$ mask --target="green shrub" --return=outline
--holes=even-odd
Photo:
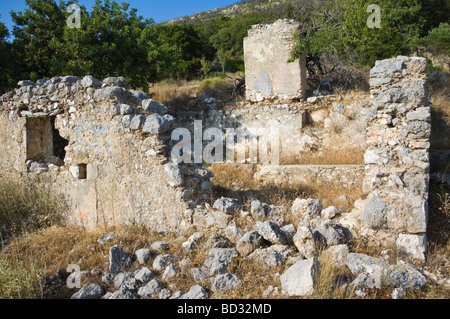
[[[441,23],[438,28],[436,28],[430,31],[425,39],[425,43],[432,52],[440,54],[444,54],[448,55],[450,52],[450,25],[447,23]]]
[[[8,260],[5,255],[0,255],[0,299],[31,299],[40,298],[42,294],[41,280],[36,270],[32,265],[28,268],[21,262]]]
[[[218,77],[213,77],[215,78],[209,78],[202,81],[199,85],[197,89],[197,93],[200,94],[204,93],[209,96],[213,96],[216,93],[224,92],[228,87],[228,84],[226,80],[222,78]]]
[[[64,205],[62,199],[58,197],[46,187],[39,183],[26,182],[4,177],[0,177],[0,236],[13,235],[53,225],[60,221],[64,209]]]

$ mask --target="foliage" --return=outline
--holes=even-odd
[[[450,25],[447,23],[441,23],[438,27],[430,31],[425,39],[425,43],[430,51],[440,54],[449,55],[450,53]]]
[[[63,201],[50,191],[43,185],[35,183],[27,183],[20,181],[16,181],[12,178],[0,177],[0,237],[22,233],[27,231],[49,226],[59,222],[64,211]]]
[[[371,13],[366,11],[372,0],[334,0],[321,3],[317,2],[309,8],[316,14],[309,15],[309,20],[302,25],[302,29],[297,39],[297,44],[293,51],[293,58],[297,58],[303,53],[320,53],[332,51],[341,56],[346,56],[350,52],[356,52],[350,56],[355,60],[348,61],[354,64],[374,66],[375,60],[387,58],[401,54],[407,54],[413,51],[417,46],[421,31],[424,25],[424,20],[421,14],[421,7],[420,0],[382,0],[378,1],[381,11],[381,28],[368,28],[367,19]]]
[[[204,93],[209,96],[213,96],[215,92],[220,92],[226,90],[228,86],[228,84],[226,80],[222,78],[218,77],[213,77],[215,78],[209,78],[202,81],[199,85],[197,89],[197,93],[201,94]]]
[[[42,294],[39,275],[33,267],[30,269],[24,265],[24,263],[19,261],[9,260],[4,256],[0,255],[0,299],[31,299],[40,298]]]

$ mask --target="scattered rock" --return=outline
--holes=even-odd
[[[291,250],[288,245],[273,245],[266,248],[259,248],[249,255],[248,259],[252,261],[257,262],[260,266],[265,267],[274,268],[280,266],[284,264]]]
[[[281,230],[277,223],[271,220],[263,222],[257,227],[257,229],[258,233],[265,239],[270,242],[274,244],[279,244],[284,245],[288,243],[285,234]]]
[[[165,251],[169,250],[169,246],[170,247],[168,243],[164,241],[156,241],[154,242],[153,242],[151,246],[150,245],[151,250],[155,251],[155,252],[160,254],[165,252]]]
[[[235,275],[230,273],[225,273],[227,274],[220,274],[216,276],[213,283],[210,289],[214,292],[225,292],[236,288],[242,285],[243,281],[243,280]]]
[[[118,238],[118,236],[113,232],[111,232],[99,238],[97,241],[100,244],[105,244],[113,241],[114,240]]]
[[[243,205],[242,204],[239,200],[232,198],[225,198],[221,198],[216,200],[213,205],[213,208],[221,211],[227,214],[232,214],[237,211],[241,209],[242,209]]]
[[[156,257],[153,262],[153,269],[157,271],[164,271],[166,267],[177,262],[178,258],[170,254],[161,254],[157,256]]]
[[[207,297],[207,293],[205,289],[199,285],[197,284],[189,289],[189,291],[179,297],[179,299],[204,299]]]
[[[257,221],[261,221],[265,219],[266,217],[266,210],[265,205],[261,201],[257,200],[253,200],[251,203],[251,211],[250,209],[253,218]]]
[[[238,240],[236,244],[236,248],[240,255],[244,257],[248,255],[256,249],[260,247],[261,246],[263,242],[263,238],[260,236],[258,232],[254,231],[251,231],[247,232]]]
[[[199,241],[206,235],[202,232],[196,232],[188,238],[188,240],[182,243],[182,248],[186,251],[192,251],[196,249]]]
[[[309,226],[299,225],[296,233],[293,238],[293,242],[300,254],[306,258],[312,257],[316,255],[316,242],[312,232]]]
[[[76,293],[72,295],[70,299],[98,299],[103,295],[103,291],[102,287],[97,284],[93,283],[84,286]]]
[[[346,263],[347,257],[349,253],[349,247],[344,244],[340,244],[342,245],[338,245],[329,247],[324,251],[322,253],[319,259],[322,263],[322,261],[331,263],[334,267],[341,267],[345,265]]]
[[[155,277],[155,275],[149,268],[145,267],[143,267],[136,273],[134,277],[141,285],[145,285],[146,284]]]
[[[155,279],[150,280],[145,286],[143,286],[138,290],[137,294],[142,297],[145,298],[156,298],[161,290],[163,289],[163,283]]]
[[[116,274],[120,272],[124,269],[129,268],[131,265],[131,260],[129,256],[123,251],[122,247],[118,246],[119,245],[115,245],[109,249],[109,264],[110,272],[114,274]]]
[[[313,218],[320,216],[323,207],[322,202],[318,199],[312,199],[310,198],[306,199],[302,199],[298,198],[294,200],[291,208],[291,212],[295,218],[301,220]]]
[[[208,255],[205,260],[204,265],[209,271],[209,275],[212,276],[216,274],[223,273],[227,271],[228,266],[233,258],[238,255],[238,251],[234,248],[214,248],[209,251]]]
[[[141,264],[141,265],[146,263],[150,257],[150,249],[146,248],[142,248],[137,250],[134,255],[139,264]]]
[[[316,257],[312,257],[305,260],[301,260],[297,262],[286,270],[286,272],[280,277],[281,281],[282,291],[288,296],[302,296],[309,295],[313,292],[316,281],[318,277],[319,262]]]

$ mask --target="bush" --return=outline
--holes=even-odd
[[[448,55],[450,52],[450,25],[447,23],[441,23],[438,28],[436,28],[430,31],[425,39],[425,43],[428,47],[433,53]]]
[[[36,183],[20,181],[4,177],[0,177],[0,236],[12,235],[53,225],[59,222],[64,208],[63,201],[59,198],[43,185]]]
[[[42,288],[40,284],[41,280],[35,269],[32,266],[29,270],[22,262],[8,260],[5,256],[0,256],[0,299],[34,299],[42,297]]]
[[[226,80],[222,78],[218,77],[213,77],[215,78],[209,78],[202,81],[197,89],[197,93],[200,94],[204,93],[205,94],[209,96],[213,96],[217,94],[226,91],[228,88],[228,84]]]

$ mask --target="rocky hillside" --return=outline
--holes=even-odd
[[[196,14],[178,18],[169,21],[166,23],[173,24],[191,23],[193,24],[206,21],[207,20],[212,19],[218,16],[224,16],[232,18],[244,14],[253,12],[268,11],[274,11],[278,10],[281,6],[285,6],[288,3],[296,4],[306,2],[303,0],[245,0],[232,5],[225,7],[207,11],[201,12]]]

